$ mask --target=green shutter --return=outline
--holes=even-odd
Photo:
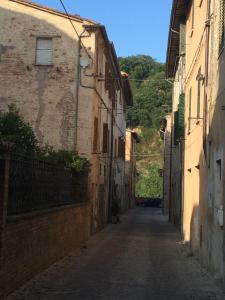
[[[220,8],[219,25],[219,54],[220,54],[224,47],[224,38],[225,22],[225,0],[220,0]]]
[[[179,100],[178,110],[174,113],[174,144],[177,144],[183,137],[184,139],[184,121],[185,123],[184,117],[185,99],[185,95],[183,94],[181,94]]]
[[[192,107],[192,89],[190,89],[189,94],[189,109],[188,124],[188,132],[192,131],[191,130],[191,123],[192,119],[191,121]]]
[[[178,124],[178,111],[175,111],[174,114],[174,144],[176,145],[178,142],[179,131]]]
[[[185,55],[186,51],[186,28],[185,24],[180,24],[180,38],[179,53],[181,55]]]
[[[179,99],[178,112],[178,121],[179,135],[179,139],[184,138],[184,124],[185,122],[184,117],[185,101],[185,95],[183,94],[181,94]]]

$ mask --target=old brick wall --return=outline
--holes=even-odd
[[[79,42],[76,34],[67,17],[56,13],[35,8],[31,6],[6,0],[0,0],[0,110],[6,110],[8,105],[14,103],[24,117],[32,126],[41,145],[47,145],[52,146],[57,149],[63,149],[74,150],[76,143],[76,122],[79,122],[78,126],[83,135],[90,140],[90,135],[86,128],[86,118],[82,119],[86,114],[87,106],[79,108],[79,120],[77,120],[77,89],[79,84],[78,75]],[[36,64],[36,45],[38,37],[47,37],[52,38],[53,48],[52,58],[54,62],[49,66],[41,66]],[[87,22],[79,19],[72,21],[79,35],[83,32],[83,25]],[[83,99],[88,99],[89,109],[90,111],[92,106],[89,95],[90,91],[80,89],[79,94],[79,98]],[[90,151],[85,144],[82,148],[82,153],[89,154]]]
[[[7,294],[20,286],[37,274],[47,268],[52,264],[64,257],[82,245],[88,239],[89,233],[89,203],[70,206],[17,217],[10,218],[8,222],[5,237],[5,242],[2,273],[0,279],[0,291]]]

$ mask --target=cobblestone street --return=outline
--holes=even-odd
[[[21,289],[7,298],[7,300],[20,299],[34,300],[38,299],[45,300],[49,299],[56,300],[79,299],[86,300],[103,299],[107,300],[114,299],[132,299],[136,300],[143,299],[225,299],[224,295],[220,289],[216,287],[212,279],[205,270],[201,269],[197,261],[192,257],[187,255],[179,241],[179,234],[173,226],[169,224],[166,217],[162,216],[160,210],[148,208],[138,208],[123,216],[121,224],[111,225],[91,239],[87,245],[73,255],[56,264],[47,271],[34,279]]]

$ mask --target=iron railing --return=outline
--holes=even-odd
[[[87,172],[76,172],[75,170],[43,161],[31,159],[27,159],[11,157],[9,163],[9,178],[8,183],[4,182],[5,178],[3,172],[6,159],[4,158],[0,158],[0,169],[1,167],[0,186],[4,186],[8,184],[8,215],[20,214],[34,211],[83,202],[87,200],[88,194],[88,176]]]

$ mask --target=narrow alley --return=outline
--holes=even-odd
[[[124,215],[120,224],[112,224],[95,236],[79,251],[53,266],[6,299],[8,300],[21,299],[27,300],[46,299],[62,300],[73,299],[91,300],[98,299],[161,299],[225,299],[225,296],[215,284],[210,276],[186,250],[180,242],[179,234],[173,226],[169,224],[166,217],[162,216],[160,209],[150,208],[137,208]]]

